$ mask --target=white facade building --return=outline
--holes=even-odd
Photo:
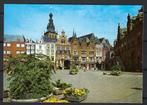
[[[36,41],[35,48],[35,53],[38,54],[42,54],[46,55],[46,44],[41,41],[43,40],[38,40],[40,41]]]
[[[103,45],[101,43],[97,43],[99,44],[96,44],[96,61],[100,63],[101,64],[103,56]]]
[[[50,43],[46,42],[44,42],[41,40],[39,41],[37,41],[35,45],[35,53],[38,54],[43,54],[49,56],[52,62],[55,62],[56,50],[55,43],[51,43],[50,41]]]
[[[35,42],[31,40],[27,40],[25,44],[26,44],[26,54],[29,54],[27,55],[31,54],[35,54]]]
[[[51,61],[55,62],[56,56],[56,48],[55,43],[51,42],[50,43],[46,43],[46,55],[48,55],[50,57]]]

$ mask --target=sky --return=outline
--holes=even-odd
[[[136,16],[138,13],[138,11],[141,7],[141,5],[67,5],[47,4],[5,4],[4,7],[4,34],[17,35],[24,35],[26,38],[35,40],[39,40],[43,34],[46,30],[49,18],[49,13],[52,12],[54,21],[55,29],[58,33],[59,34],[61,34],[61,31],[64,30],[67,37],[71,37],[73,34],[73,29],[75,33],[76,32],[77,36],[80,36],[85,35],[90,33],[94,33],[98,38],[102,38],[103,37],[109,40],[110,43],[113,44],[113,41],[116,39],[117,35],[117,31],[118,23],[120,23],[121,27],[126,27],[127,21],[127,17],[128,13],[132,16]]]

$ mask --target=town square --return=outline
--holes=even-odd
[[[74,102],[87,103],[142,103],[143,80],[142,65],[142,51],[143,17],[143,6],[139,5],[130,6],[116,5],[118,6],[110,5],[109,6],[103,5],[50,5],[35,5],[31,6],[27,5],[5,5],[5,18],[4,47],[4,61],[3,88],[4,86],[3,95],[3,102],[20,102],[63,103],[70,103]],[[10,13],[10,9],[14,10],[15,13]],[[28,17],[26,10],[32,17]],[[20,13],[17,18],[16,13]],[[13,25],[10,28],[9,23]],[[23,11],[23,13],[19,12]]]

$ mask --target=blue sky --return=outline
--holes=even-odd
[[[122,27],[126,27],[127,17],[128,13],[132,16],[133,16],[137,15],[138,11],[141,7],[140,5],[59,5],[51,4],[47,5],[43,4],[42,5],[36,4],[5,4],[4,7],[4,34],[12,34],[23,35],[27,38],[32,38],[30,39],[36,40],[40,39],[46,29],[48,23],[49,17],[49,13],[52,12],[53,14],[54,23],[56,31],[60,34],[62,30],[64,30],[66,35],[69,37],[73,35],[73,28],[78,36],[81,36],[89,33],[93,33],[99,38],[104,37],[110,40],[111,45],[116,38],[117,34],[117,29],[118,23],[120,23]]]

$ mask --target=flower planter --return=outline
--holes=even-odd
[[[86,95],[80,96],[69,95],[65,95],[65,99],[71,102],[80,102],[86,99],[87,97],[87,93]]]
[[[52,96],[52,92],[51,94],[45,97],[34,99],[11,99],[11,102],[41,102]]]
[[[51,97],[43,101],[43,103],[68,103],[68,101],[66,100],[60,99],[55,97]]]
[[[114,71],[109,74],[116,76],[120,76],[121,74],[121,72],[119,71]]]
[[[63,93],[63,89],[58,88],[54,88],[54,90],[53,94],[56,95],[61,95]]]
[[[76,72],[70,72],[70,75],[74,75],[78,73]]]
[[[8,98],[9,96],[9,90],[5,90],[3,93],[3,98]]]

